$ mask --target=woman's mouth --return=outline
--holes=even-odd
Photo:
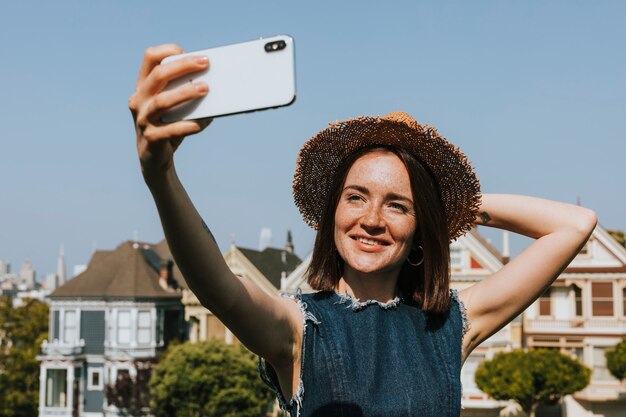
[[[375,245],[380,243],[376,241],[371,239],[368,239],[360,237],[356,239],[362,243],[369,245]]]
[[[361,236],[356,236],[352,238],[361,244],[364,245],[368,247],[383,246],[387,246],[389,244],[386,242],[381,240],[369,238]]]

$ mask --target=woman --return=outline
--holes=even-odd
[[[270,296],[250,282],[235,277],[225,263],[215,241],[176,176],[173,155],[185,136],[202,131],[209,123],[205,120],[159,123],[162,112],[178,104],[208,94],[208,85],[197,83],[166,92],[162,91],[170,80],[207,67],[207,59],[191,57],[160,65],[162,58],[183,52],[177,45],[163,45],[146,50],[135,92],[128,102],[135,121],[138,153],[145,181],[153,194],[170,248],[188,284],[202,304],[218,316],[249,349],[265,358],[262,374],[292,416],[377,415],[459,416],[460,410],[460,366],[474,348],[525,309],[552,283],[585,243],[596,224],[596,214],[584,208],[530,197],[480,194],[476,176],[463,154],[427,126],[422,126],[405,113],[393,113],[383,117],[363,117],[331,125],[309,140],[300,152],[294,183],[294,198],[306,221],[318,230],[308,281],[319,293],[289,298]],[[449,242],[463,234],[476,222],[533,237],[537,240],[494,275],[458,293],[449,291]]]

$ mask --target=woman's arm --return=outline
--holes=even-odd
[[[475,347],[517,316],[542,294],[568,265],[587,241],[597,222],[596,214],[589,209],[563,203],[525,196],[487,194],[482,196],[482,203],[476,223],[483,225],[507,230],[537,239],[533,243],[496,273],[458,294],[466,307],[471,326],[464,339],[464,349],[466,356]]]
[[[235,276],[226,264],[215,240],[195,208],[176,174],[173,155],[185,136],[201,131],[208,125],[208,121],[181,121],[165,124],[160,122],[161,113],[178,104],[207,94],[207,84],[186,85],[171,91],[162,91],[169,81],[182,75],[204,69],[209,65],[206,60],[190,57],[161,65],[161,60],[167,56],[183,52],[177,45],[163,45],[146,50],[135,93],[129,98],[129,106],[135,121],[138,153],[144,178],[154,198],[170,249],[189,287],[197,297],[201,304],[209,309],[251,350],[262,355],[276,365],[291,365],[294,342],[301,330],[302,317],[297,305],[291,301],[267,294],[253,283]]]

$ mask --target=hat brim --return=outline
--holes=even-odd
[[[420,124],[405,113],[392,113],[384,117],[375,117],[365,116],[331,124],[307,141],[300,150],[293,182],[293,191],[295,203],[307,224],[316,229],[321,219],[335,174],[342,163],[349,155],[363,148],[379,145],[402,148],[417,157],[432,173],[439,189],[446,217],[449,240],[454,240],[471,229],[480,205],[480,186],[476,175],[467,158],[457,147],[446,140],[432,127]]]

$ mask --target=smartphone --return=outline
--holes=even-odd
[[[166,63],[189,55],[207,56],[209,60],[209,69],[186,75],[171,81],[166,88],[166,90],[175,88],[184,84],[200,81],[207,83],[209,90],[208,94],[200,98],[183,103],[167,111],[161,118],[165,122],[212,117],[217,117],[287,106],[293,103],[296,97],[294,40],[286,34],[167,57],[161,63]]]

